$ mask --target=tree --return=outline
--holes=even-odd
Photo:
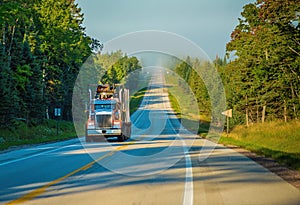
[[[33,24],[30,20],[30,7],[31,1],[27,2],[20,0],[9,1],[5,0],[0,3],[0,24],[2,28],[0,32],[1,36],[0,44],[1,50],[0,58],[1,66],[1,72],[0,83],[1,91],[0,95],[2,102],[0,108],[3,121],[0,125],[8,126],[18,117],[25,117],[21,115],[25,108],[22,94],[25,90],[25,86],[28,82],[28,79],[32,72],[31,67],[27,65],[26,57],[23,58],[24,55],[31,56],[25,36],[29,33],[29,27]]]
[[[182,79],[183,81],[177,81],[179,82],[179,86],[183,87],[185,92],[188,93],[190,88],[196,98],[198,105],[199,112],[205,115],[210,116],[211,114],[211,103],[209,94],[207,88],[207,86],[212,85],[209,83],[207,84],[204,83],[204,78],[211,77],[209,74],[211,69],[210,68],[210,64],[206,62],[200,62],[200,60],[196,58],[197,59],[192,59],[188,56],[185,61],[182,61],[178,63],[175,67],[175,73],[179,75]],[[200,74],[204,74],[202,73],[207,73],[207,76],[200,76]],[[210,80],[205,81],[210,82]],[[181,83],[184,81],[185,83]]]
[[[130,57],[130,58],[125,55],[119,59],[112,65],[107,68],[106,67],[105,73],[101,80],[102,83],[114,84],[121,83],[126,83],[127,78],[130,73],[141,68],[141,67],[137,58],[135,57]],[[113,57],[115,54],[112,53],[111,56]],[[117,55],[119,55],[119,52],[117,52]],[[105,58],[108,56],[104,55]]]
[[[258,0],[257,2],[245,5],[239,23],[231,35],[231,40],[227,45],[227,52],[234,52],[237,57],[233,62],[229,63],[224,71],[230,80],[227,82],[231,82],[229,91],[231,99],[228,99],[234,108],[243,115],[248,110],[253,121],[259,121],[260,117],[259,111],[263,106],[267,106],[267,112],[269,119],[278,118],[296,118],[299,114],[300,95],[299,90],[299,82],[300,71],[299,64],[300,42],[299,35],[300,31],[299,22],[299,16],[297,12],[300,8],[299,0],[277,0],[273,1],[265,0]],[[235,86],[231,86],[233,81]]]
[[[54,109],[54,106],[61,106],[63,110],[63,119],[71,120],[71,95],[77,75],[81,65],[91,53],[90,45],[93,43],[92,39],[85,35],[83,26],[82,28],[83,15],[74,0],[67,1],[61,0],[41,0],[39,3],[35,4],[35,9],[38,15],[39,22],[41,23],[40,28],[41,50],[43,54],[47,59],[43,66],[43,72],[45,77],[44,82],[45,82],[47,103],[50,111]]]
[[[0,95],[2,102],[0,107],[1,125],[8,125],[18,118],[25,118],[30,122],[42,122],[45,116],[52,113],[51,109],[58,104],[63,108],[63,119],[72,120],[71,107],[72,91],[80,66],[87,58],[91,54],[92,50],[99,51],[102,46],[99,41],[86,36],[84,28],[82,27],[83,15],[74,0],[65,1],[61,0],[57,1],[51,0],[2,0],[0,3],[0,63],[1,67],[0,82]]]

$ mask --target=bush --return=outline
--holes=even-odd
[[[60,121],[58,123],[58,136],[57,133],[57,122],[54,120],[46,120],[41,124],[33,126],[33,124],[27,123],[21,120],[15,120],[12,126],[5,128],[0,129],[0,150],[6,149],[11,146],[15,146],[27,144],[32,144],[64,140],[76,137],[76,133],[72,122]]]

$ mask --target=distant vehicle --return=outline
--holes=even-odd
[[[89,92],[90,97],[89,101],[88,112],[88,120],[86,124],[86,142],[90,142],[97,141],[101,138],[117,137],[121,142],[130,138],[131,134],[130,109],[129,111],[129,90],[124,87],[124,85],[110,85],[107,84],[103,85],[90,85]],[[92,92],[91,87],[96,87],[96,92],[94,97],[92,97]]]

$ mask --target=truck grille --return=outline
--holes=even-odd
[[[97,122],[97,126],[100,127],[112,127],[112,116],[110,115],[96,115]]]

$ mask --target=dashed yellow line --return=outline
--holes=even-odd
[[[66,175],[48,183],[43,186],[32,191],[26,194],[19,198],[6,203],[6,205],[12,205],[24,203],[24,202],[29,201],[37,197],[46,192],[48,188],[56,184],[77,173],[81,171],[84,171],[90,168],[96,163],[100,161],[109,156],[111,156],[116,152],[125,148],[129,145],[132,144],[134,144],[134,142],[131,142],[119,147],[113,151],[112,151],[97,159],[73,171]]]

